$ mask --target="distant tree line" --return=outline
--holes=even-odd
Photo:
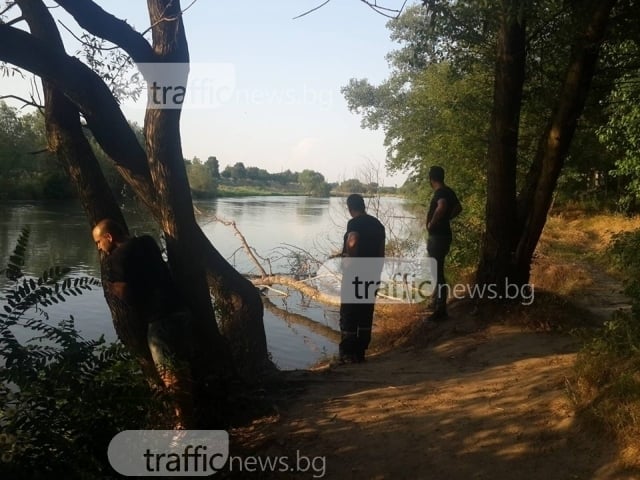
[[[289,169],[280,172],[272,173],[264,169],[252,166],[245,166],[243,162],[237,162],[232,165],[227,165],[221,172],[218,158],[210,155],[204,162],[197,157],[185,161],[187,165],[187,172],[194,197],[199,198],[215,197],[221,195],[219,187],[223,185],[232,186],[249,186],[270,188],[281,193],[287,193],[325,197],[332,193],[340,195],[354,193],[373,195],[380,193],[395,193],[397,189],[380,187],[375,181],[366,183],[354,178],[338,182],[327,182],[323,174],[313,170],[307,169],[300,172],[294,172]]]
[[[19,110],[0,101],[0,200],[24,200],[71,199],[76,197],[76,193],[66,174],[60,167],[55,156],[48,151],[42,115],[38,112],[20,114]],[[274,192],[325,197],[332,193],[340,195],[355,193],[370,195],[381,193],[395,193],[395,188],[382,188],[375,182],[366,182],[353,178],[338,182],[327,182],[322,173],[309,169],[296,172],[289,170],[272,173],[264,169],[238,162],[220,169],[220,163],[216,156],[210,156],[204,161],[197,157],[185,160],[188,179],[194,198],[213,198],[224,194],[220,185],[261,187]],[[101,150],[89,132],[87,136],[94,149],[111,189],[125,198],[128,194],[125,184],[106,154]],[[132,123],[132,127],[142,144],[142,128]]]

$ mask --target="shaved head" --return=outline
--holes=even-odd
[[[107,218],[99,221],[92,230],[93,239],[99,251],[102,251],[108,254],[121,242],[127,238],[127,234],[124,228],[117,222],[111,219]]]

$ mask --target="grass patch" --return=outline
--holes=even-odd
[[[247,186],[241,185],[237,186],[225,185],[220,185],[218,188],[218,197],[234,197],[257,196],[300,196],[305,194],[298,191],[293,191],[268,187],[252,186]]]
[[[627,314],[617,316],[605,325],[604,329],[587,341],[586,345],[579,354],[575,366],[575,373],[568,383],[569,392],[579,416],[587,425],[615,439],[621,448],[621,461],[630,466],[640,466],[640,383],[640,351],[638,347],[640,328],[636,319]]]
[[[538,256],[532,277],[568,298],[584,295],[584,291],[591,283],[600,281],[605,273],[623,282],[626,294],[631,300],[633,307],[631,312],[617,312],[596,329],[577,329],[576,333],[582,337],[584,345],[577,357],[573,375],[567,381],[568,392],[583,423],[612,438],[620,445],[622,463],[635,467],[640,466],[640,377],[640,265],[640,254],[637,247],[640,243],[640,217],[631,218],[618,214],[604,214],[586,215],[578,211],[570,211],[550,218],[541,239]]]

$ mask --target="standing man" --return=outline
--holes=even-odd
[[[344,236],[342,256],[347,258],[343,258],[342,296],[343,300],[340,307],[340,318],[341,340],[339,347],[339,363],[359,363],[365,361],[365,352],[370,343],[375,300],[374,289],[367,292],[356,290],[362,288],[363,284],[354,285],[354,278],[357,279],[358,270],[364,270],[368,281],[379,281],[385,250],[385,228],[378,219],[366,213],[364,198],[358,194],[350,194],[347,199],[347,207],[352,218],[347,222],[347,230]],[[349,262],[349,257],[365,258],[354,265],[366,266],[362,269],[356,266],[354,274],[353,262]],[[362,298],[363,293],[366,298],[360,303],[350,303],[348,299],[353,297]]]
[[[187,427],[192,420],[191,387],[191,377],[186,360],[189,351],[188,340],[190,336],[188,328],[190,316],[180,301],[169,270],[155,241],[151,236],[129,237],[121,225],[111,219],[104,219],[97,223],[92,232],[93,239],[99,251],[106,255],[104,266],[105,296],[110,307],[128,312],[134,329],[142,341],[146,341],[159,377],[176,402],[177,429]]]
[[[434,193],[430,203],[426,221],[426,229],[428,233],[427,246],[427,252],[430,257],[434,258],[437,263],[437,279],[432,301],[433,312],[427,319],[433,321],[441,321],[448,317],[446,306],[449,288],[446,282],[444,272],[444,263],[452,242],[452,233],[449,221],[461,213],[462,207],[454,191],[446,185],[444,181],[445,173],[443,168],[439,166],[432,166],[429,171],[429,180]]]

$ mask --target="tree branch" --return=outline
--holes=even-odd
[[[127,167],[136,175],[143,177],[145,182],[149,177],[149,171],[146,162],[146,155],[109,89],[99,76],[76,58],[54,48],[24,31],[4,25],[0,25],[0,59],[6,61],[31,72],[49,81],[60,90],[78,107],[104,151],[113,159],[127,159]]]
[[[22,16],[17,17],[5,23],[5,25],[10,26],[25,20],[26,19]]]
[[[378,5],[376,0],[372,1],[366,0],[360,0],[364,3],[377,13],[388,18],[393,19],[398,18],[404,9],[407,2],[407,0],[404,1],[402,6],[398,9],[393,9],[379,5]],[[395,14],[393,15],[386,12],[392,12]]]
[[[220,218],[214,215],[214,221],[221,223],[226,226],[229,226],[233,228],[236,235],[239,237],[244,249],[248,256],[258,268],[262,277],[267,277],[269,275],[264,268],[260,262],[259,262],[244,236],[240,231],[237,226],[235,221],[228,221]]]
[[[404,1],[400,9],[394,9],[382,6],[377,4],[377,0],[359,0],[368,6],[377,13],[388,18],[394,19],[398,17],[402,12],[406,6],[407,0]],[[314,12],[318,10],[328,4],[331,0],[325,0],[323,3],[292,18],[295,20]],[[392,15],[386,12],[392,12],[395,14]]]
[[[17,5],[16,4],[15,2],[7,2],[7,6],[2,10],[0,12],[0,17],[5,14],[12,8]]]
[[[307,15],[321,8],[330,2],[330,0],[325,0],[323,3],[301,14],[294,17],[293,16],[293,20],[295,20]]]
[[[187,7],[180,11],[181,12],[177,15],[172,17],[165,17],[164,15],[158,20],[144,31],[141,35],[144,35],[150,31],[156,26],[161,23],[167,21],[174,21],[181,17],[183,14],[195,4],[197,0],[193,0]]]
[[[57,0],[57,3],[73,16],[80,26],[92,34],[111,42],[126,51],[136,63],[145,63],[152,62],[154,58],[154,51],[142,34],[131,27],[126,21],[122,20],[107,12],[91,0]]]
[[[34,102],[32,97],[31,101],[19,96],[10,94],[8,95],[4,95],[0,96],[0,100],[5,100],[3,99],[11,98],[22,102],[25,104],[20,108],[23,108],[28,105],[31,106],[38,108],[40,110],[45,107],[43,106],[45,105],[41,105]]]

